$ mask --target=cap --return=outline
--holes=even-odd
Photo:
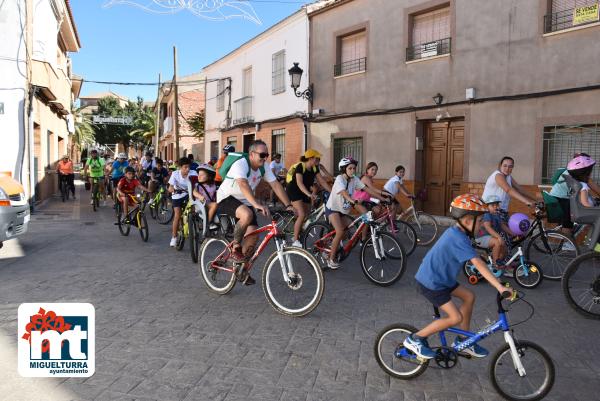
[[[307,159],[314,158],[321,158],[321,154],[317,151],[313,149],[309,149],[304,153],[304,157]]]

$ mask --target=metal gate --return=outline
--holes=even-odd
[[[358,163],[357,168],[357,175],[359,175],[362,170],[363,164],[362,155],[363,151],[362,142],[362,137],[357,137],[355,138],[340,138],[334,139],[334,152],[333,169],[336,175],[340,173],[339,172],[338,163],[342,158],[350,156],[355,159]]]

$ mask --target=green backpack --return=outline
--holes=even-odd
[[[565,168],[558,168],[555,172],[551,179],[551,184],[554,185],[559,182],[559,180],[561,176],[567,169]],[[560,182],[562,182],[561,183],[565,181],[563,178]]]
[[[243,158],[248,162],[249,167],[247,177],[249,177],[252,170],[250,166],[249,157],[249,153],[243,153],[233,152],[228,154],[223,163],[219,169],[219,174],[223,179],[223,180],[227,178],[231,179],[232,177],[227,176],[228,173],[232,165],[239,160]],[[259,169],[263,177],[265,174],[265,167],[261,166]]]

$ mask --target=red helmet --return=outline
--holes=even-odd
[[[458,219],[466,215],[472,215],[477,216],[487,212],[488,210],[485,204],[478,196],[470,194],[464,194],[459,196],[458,196],[451,202],[450,209],[450,213],[453,218]]]

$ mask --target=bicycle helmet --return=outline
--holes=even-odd
[[[596,163],[596,161],[592,158],[586,154],[580,154],[574,158],[568,163],[567,168],[568,172],[571,176],[579,181],[586,181],[588,175],[591,171]]]
[[[346,167],[352,164],[354,164],[356,167],[357,165],[359,163],[350,156],[349,156],[341,159],[338,164],[338,167],[340,171],[345,173],[346,169]]]
[[[119,153],[117,157],[119,159],[127,159],[127,155],[124,153]]]
[[[228,153],[235,152],[235,147],[233,145],[229,144],[228,144],[223,147],[223,152]]]
[[[458,220],[466,215],[472,215],[477,216],[485,213],[488,211],[485,204],[478,196],[470,194],[464,194],[457,197],[451,202],[450,209],[450,213],[452,217]]]
[[[216,170],[211,166],[205,163],[202,164],[201,163],[197,169],[198,172],[202,170],[206,171],[209,175],[214,175],[216,174]]]
[[[125,168],[124,172],[127,173],[132,172],[130,173],[135,173],[135,169],[132,167],[129,166]]]
[[[497,203],[501,203],[499,196],[495,195],[488,195],[487,197],[483,199],[484,203],[487,205]]]

